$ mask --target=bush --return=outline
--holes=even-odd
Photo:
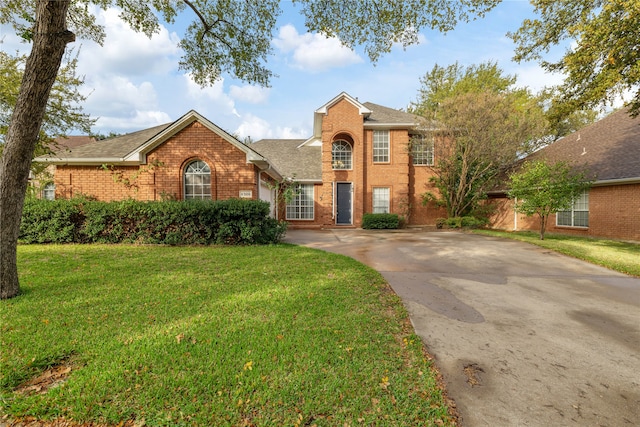
[[[397,229],[399,226],[399,216],[396,214],[378,214],[366,213],[363,215],[362,226],[363,229]]]
[[[251,200],[198,201],[180,202],[176,201],[144,202],[130,200],[106,203],[82,199],[49,201],[45,200],[34,200],[26,202],[21,227],[20,242],[27,243],[143,243],[176,245],[183,244],[267,244],[280,242],[286,231],[286,224],[269,217],[269,206],[267,202]]]
[[[460,217],[440,218],[436,219],[436,227],[440,229],[441,228],[480,228],[486,225],[486,220],[478,218],[471,216],[463,216],[465,217]]]

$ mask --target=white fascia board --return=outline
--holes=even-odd
[[[140,161],[133,161],[120,158],[70,158],[48,157],[39,157],[32,160],[35,162],[52,164],[53,165],[67,165],[90,166],[98,166],[104,164],[112,165],[133,166],[139,165]]]
[[[613,179],[605,180],[597,180],[592,183],[592,187],[608,186],[615,185],[638,184],[640,184],[640,177],[632,177],[630,178]]]
[[[365,129],[413,129],[418,125],[415,123],[371,123],[369,124],[365,123],[364,126]]]
[[[360,115],[369,115],[372,111],[366,107],[356,99],[351,96],[345,92],[342,92],[331,100],[319,108],[314,112],[326,115],[329,108],[341,100],[345,99],[355,106],[359,111]]]

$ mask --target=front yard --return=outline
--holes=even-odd
[[[290,245],[230,247],[188,247],[117,245],[34,245],[19,247],[19,265],[23,295],[0,303],[0,414],[7,414],[11,419],[72,420],[78,425],[193,426],[360,426],[454,425],[455,419],[450,416],[430,362],[413,330],[399,298],[391,291],[378,273],[349,258]]]

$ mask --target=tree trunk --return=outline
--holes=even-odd
[[[547,215],[542,215],[541,213],[540,218],[540,240],[544,240],[544,236],[548,217]]]
[[[33,29],[32,50],[26,62],[22,83],[6,136],[0,167],[0,299],[6,299],[18,295],[20,291],[17,268],[17,244],[24,201],[31,163],[50,92],[60,67],[66,44],[75,40],[74,34],[66,29],[66,18],[70,0],[54,0],[48,1],[38,0],[36,6],[36,15]]]

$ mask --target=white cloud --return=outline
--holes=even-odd
[[[224,92],[224,79],[217,81],[214,85],[202,87],[195,82],[190,74],[184,75],[186,85],[186,92],[187,102],[193,105],[193,109],[200,110],[206,109],[215,111],[220,115],[226,115],[231,114],[239,118],[240,116],[235,107],[235,102],[229,95]]]
[[[140,111],[136,110],[126,117],[113,117],[107,116],[99,118],[95,126],[99,128],[99,132],[103,131],[106,133],[113,131],[121,133],[125,133],[148,128],[163,124],[172,122],[172,120],[167,113],[160,111]]]
[[[253,141],[257,141],[263,139],[307,139],[310,135],[310,131],[302,129],[297,130],[291,127],[282,127],[278,126],[274,128],[272,126],[269,122],[261,118],[251,114],[248,114],[243,117],[243,120],[235,132],[241,139],[250,136]]]
[[[179,38],[175,33],[171,33],[163,26],[150,38],[143,34],[133,31],[128,24],[121,20],[117,9],[111,8],[105,10],[97,9],[95,13],[97,22],[104,27],[106,35],[103,47],[91,41],[84,42],[80,53],[80,62],[83,72],[87,74],[102,73],[108,73],[134,75],[151,74],[165,74],[177,69],[178,59],[180,52],[178,46]]]
[[[299,34],[293,25],[289,24],[280,28],[278,37],[273,40],[275,46],[284,53],[292,53],[293,67],[306,71],[313,72],[320,72],[335,68],[342,67],[363,62],[362,58],[352,50],[342,45],[340,41],[336,38],[328,38],[320,34]]]
[[[241,86],[232,85],[230,88],[229,95],[234,99],[239,101],[248,103],[253,104],[259,104],[264,103],[268,100],[269,94],[269,89],[257,86],[247,85],[240,87]]]

